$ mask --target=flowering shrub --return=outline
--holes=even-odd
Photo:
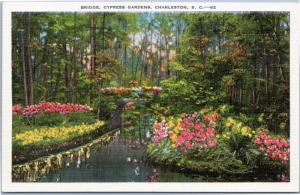
[[[240,136],[246,138],[252,138],[255,133],[255,131],[252,131],[252,129],[250,127],[246,126],[240,121],[238,121],[232,118],[233,117],[228,117],[225,122],[225,130],[223,133],[223,138],[228,140],[229,139],[233,136]]]
[[[70,103],[66,104],[62,104],[54,102],[41,102],[41,103],[34,105],[32,105],[22,110],[23,117],[24,116],[28,117],[32,117],[32,116],[44,113],[57,113],[65,115],[73,112],[83,112],[90,111],[93,109],[90,107],[85,105],[71,104]]]
[[[107,94],[116,94],[121,95],[130,94],[132,92],[140,92],[151,93],[158,94],[163,90],[161,89],[163,88],[154,86],[155,87],[149,87],[146,86],[142,87],[133,87],[129,88],[125,87],[109,87],[100,89],[100,93]]]
[[[158,143],[165,138],[167,138],[169,134],[169,128],[167,122],[163,120],[163,121],[159,123],[155,123],[153,127],[155,130],[155,132],[151,140],[152,140],[152,143],[156,144]]]
[[[215,125],[217,121],[219,121],[221,119],[221,115],[216,112],[212,112],[211,114],[207,114],[203,116],[203,120],[206,121],[211,125]]]
[[[178,136],[177,140],[175,144],[177,147],[182,146],[184,146],[184,148],[189,150],[193,148],[197,148],[198,151],[200,151],[207,148],[213,148],[217,145],[217,141],[215,137],[215,130],[213,127],[209,126],[210,125],[215,124],[218,119],[219,121],[219,116],[217,117],[213,117],[217,115],[214,113],[211,115],[205,115],[202,117],[203,121],[207,121],[208,125],[207,126],[204,122],[201,122],[201,117],[202,116],[197,113],[193,113],[195,114],[189,115],[183,114],[180,122],[180,126],[182,129],[181,133]]]
[[[203,109],[199,112],[191,114],[182,114],[177,118],[171,117],[153,124],[153,135],[151,141],[147,148],[147,152],[150,158],[158,163],[178,167],[178,169],[183,169],[198,172],[212,172],[220,174],[247,174],[258,173],[258,177],[267,177],[277,181],[281,181],[285,182],[289,181],[289,141],[279,136],[273,136],[267,135],[267,130],[254,131],[239,118],[228,117],[223,119],[219,113],[210,109]]]
[[[157,94],[161,93],[162,89],[161,87],[153,86],[153,87],[145,85],[142,87],[142,88],[144,92],[148,92],[152,93]]]
[[[221,116],[218,112],[202,109],[200,112],[191,114],[181,114],[180,118],[168,117],[167,119],[154,123],[153,128],[153,135],[151,141],[147,148],[147,153],[154,161],[168,165],[174,165],[184,169],[196,171],[215,172],[222,174],[231,174],[235,173],[240,174],[257,172],[261,173],[261,177],[269,176],[276,181],[289,181],[288,165],[289,159],[289,141],[278,136],[277,137],[266,135],[267,131],[263,130],[256,132],[239,120],[232,117],[228,117],[221,121]],[[265,158],[260,159],[261,155]]]
[[[100,89],[100,92],[104,94],[118,94],[122,95],[131,93],[132,89],[131,91],[131,88],[121,87],[106,87],[108,88],[104,88]]]
[[[12,111],[13,115],[18,115],[22,113],[22,109],[23,109],[21,105],[17,104],[12,106]]]
[[[136,87],[138,84],[139,83],[135,80],[131,80],[129,83],[131,87]]]
[[[171,119],[168,123],[164,120],[159,123],[155,123],[153,127],[154,129],[154,134],[152,138],[152,143],[157,144],[163,140],[166,139],[172,143],[172,148],[184,149],[182,150],[186,152],[193,149],[199,152],[203,150],[208,148],[212,148],[216,147],[217,143],[217,139],[215,137],[215,129],[210,124],[216,124],[217,120],[221,117],[215,113],[211,115],[205,115],[203,116],[198,113],[191,114],[193,115],[186,114],[182,114],[180,118],[176,119],[175,122]]]
[[[159,94],[162,90],[162,88],[160,87],[154,87],[156,86],[152,87],[152,92],[155,94]]]
[[[77,125],[69,127],[55,127],[29,130],[22,133],[20,133],[16,134],[14,138],[19,144],[23,146],[27,145],[36,144],[43,142],[45,142],[57,139],[61,142],[68,141],[70,138],[70,136],[74,137],[75,136],[80,136],[94,132],[97,129],[101,127],[105,124],[103,121],[99,121],[95,123],[88,125],[85,124]]]
[[[257,151],[268,158],[274,160],[278,160],[284,164],[288,164],[289,160],[289,141],[285,139],[278,136],[272,137],[268,134],[267,136],[268,130],[259,130],[253,141],[257,148]]]

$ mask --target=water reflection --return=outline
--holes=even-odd
[[[74,163],[67,162],[64,167],[64,168],[56,172],[52,172],[45,177],[44,177],[39,181],[43,182],[84,182],[91,181],[106,182],[124,182],[128,181],[139,182],[147,181],[147,177],[151,169],[148,164],[144,163],[143,158],[145,158],[145,148],[138,142],[134,140],[124,139],[120,137],[117,132],[117,136],[115,135],[114,139],[111,143],[107,145],[91,151],[89,156],[84,160],[79,156]]]

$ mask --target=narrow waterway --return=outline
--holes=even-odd
[[[102,146],[92,151],[90,156],[91,157],[65,164],[63,168],[59,170],[50,172],[49,174],[41,178],[39,182],[150,182],[160,181],[164,182],[195,181],[201,181],[201,178],[189,177],[186,175],[179,173],[170,171],[166,169],[160,169],[155,167],[146,161],[144,139],[141,144],[139,139],[134,140],[124,139],[123,140],[118,132],[117,135],[111,143],[105,146]]]

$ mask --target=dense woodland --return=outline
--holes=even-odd
[[[191,181],[154,167],[168,167],[176,174],[183,172],[200,182],[220,181],[279,181],[288,182],[290,173],[289,106],[290,77],[289,66],[289,46],[290,22],[288,13],[280,12],[175,13],[30,13],[13,13],[12,44],[12,83],[13,107],[12,137],[13,181],[34,181],[56,169],[61,169],[64,165],[72,169],[70,178],[63,179],[61,173],[54,171],[58,176],[55,181],[72,181],[78,175],[77,181],[83,181],[82,176],[88,173],[89,181],[113,181],[111,177],[117,177],[117,181],[132,182],[130,174],[134,173],[136,178],[143,176],[142,181]],[[91,153],[93,144],[99,146],[111,143],[109,147],[99,147],[106,156],[102,158],[101,153]],[[142,175],[138,172],[146,170],[143,166],[151,162],[153,170]],[[81,158],[89,162],[97,162],[90,167],[81,165]],[[119,174],[109,174],[102,180],[100,173],[104,170]],[[99,161],[87,160],[91,157],[105,159],[104,165]],[[141,161],[137,159],[138,152],[142,154]],[[115,166],[106,166],[105,162]],[[73,160],[74,168],[70,167]]]
[[[135,80],[139,85],[160,85],[163,89],[160,99],[161,106],[167,106],[174,113],[188,112],[207,105],[215,106],[225,103],[232,105],[236,111],[250,114],[264,113],[273,128],[277,128],[278,117],[286,116],[289,110],[289,15],[285,13],[273,13],[269,12],[261,13],[197,13],[193,14],[161,13],[73,13],[13,13],[12,48],[13,104],[31,105],[43,101],[51,101],[76,103],[93,105],[93,107],[106,106],[108,99],[99,95],[99,88],[114,86],[127,86]]]

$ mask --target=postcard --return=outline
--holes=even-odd
[[[299,27],[299,2],[272,3],[268,2],[253,3],[245,2],[226,3],[218,2],[108,2],[21,2],[3,2],[2,36],[2,190],[6,192],[295,192],[299,191]]]

